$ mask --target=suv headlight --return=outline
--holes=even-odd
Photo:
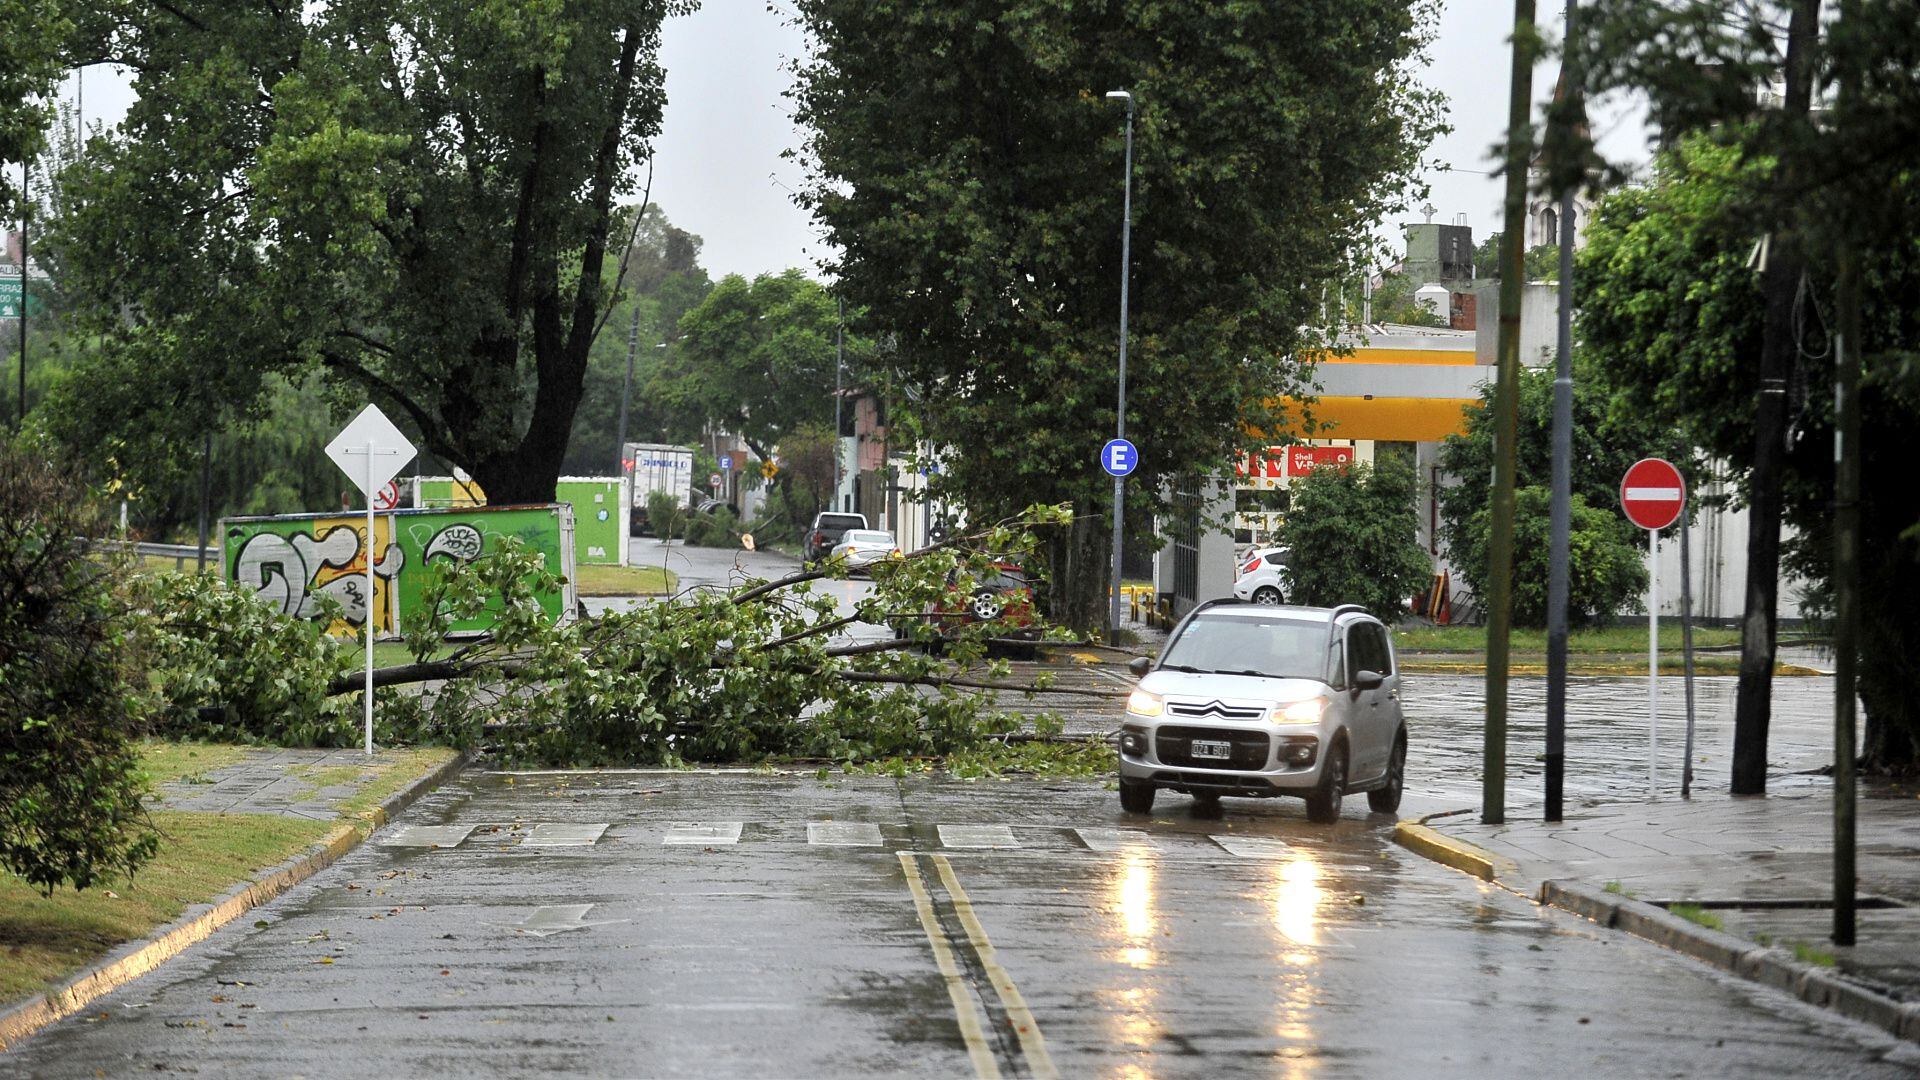
[[[1147,716],[1157,716],[1161,714],[1163,707],[1163,700],[1160,696],[1149,693],[1143,690],[1136,689],[1131,694],[1128,700],[1128,712],[1138,715]]]
[[[1321,718],[1329,704],[1327,697],[1321,696],[1275,707],[1270,716],[1271,722],[1290,724],[1317,724]]]

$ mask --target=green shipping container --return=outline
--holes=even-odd
[[[543,555],[547,571],[566,580],[560,589],[537,596],[541,607],[557,622],[575,613],[573,511],[567,503],[523,506],[408,509],[376,512],[374,522],[374,592],[372,603],[375,631],[381,637],[395,637],[406,626],[407,612],[420,610],[426,568],[436,559],[471,560],[511,536]],[[344,614],[327,627],[330,634],[351,635],[366,622],[366,515],[331,513],[221,519],[224,576],[249,587],[287,614],[318,618],[322,594],[339,600]],[[471,634],[489,630],[493,618],[485,615],[454,625],[453,632]]]
[[[577,564],[625,565],[628,533],[628,517],[631,511],[625,479],[615,477],[560,477],[557,488],[557,500],[573,506],[575,560]]]
[[[631,509],[625,480],[617,477],[559,477],[556,498],[574,508],[574,557],[577,565],[624,565],[626,553],[625,546]],[[485,495],[477,483],[444,476],[413,477],[413,506],[423,508],[470,507],[485,504]]]

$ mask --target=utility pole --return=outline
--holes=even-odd
[[[627,442],[629,403],[634,372],[641,312],[640,305],[635,301],[630,326],[626,372],[618,417],[616,447],[616,460],[615,477],[626,477],[625,446]]]
[[[1502,237],[1498,351],[1495,402],[1495,442],[1491,503],[1492,531],[1489,548],[1488,631],[1486,674],[1482,822],[1504,824],[1509,650],[1520,325],[1524,284],[1524,234],[1527,169],[1531,154],[1531,73],[1537,47],[1534,0],[1515,0],[1511,91],[1505,165],[1504,233]]]
[[[1557,822],[1563,819],[1569,582],[1572,392],[1571,327],[1575,182],[1568,162],[1560,162],[1554,172],[1560,176],[1557,358],[1552,404],[1552,424],[1548,631],[1544,821]],[[1580,99],[1578,70],[1573,61],[1577,0],[1567,0],[1564,35],[1566,56],[1562,68],[1560,92],[1569,114]],[[1566,115],[1567,127],[1561,145],[1572,154],[1579,129],[1572,115]]]
[[[26,375],[28,356],[28,342],[27,321],[29,299],[28,295],[29,225],[31,206],[29,198],[29,165],[23,159],[21,181],[21,242],[19,272],[20,282],[20,305],[18,313],[18,390],[16,432],[23,431],[26,409]]]
[[[209,542],[211,445],[211,431],[210,426],[203,434],[203,457],[200,481],[198,527],[197,573],[205,573],[207,558],[207,547]]]
[[[1799,347],[1794,315],[1804,267],[1794,199],[1798,197],[1801,149],[1790,144],[1780,150],[1776,189],[1779,221],[1766,251],[1762,284],[1765,312],[1760,357],[1760,388],[1754,414],[1754,452],[1749,492],[1750,526],[1730,791],[1734,794],[1765,793],[1771,685],[1777,633],[1777,604],[1782,504],[1781,475],[1784,470],[1787,423],[1787,384]],[[1811,103],[1812,64],[1821,0],[1795,0],[1790,17],[1785,62],[1784,128],[1791,133],[1804,132]]]
[[[832,445],[833,449],[833,508],[839,511],[840,490],[842,482],[842,458],[844,449],[841,432],[842,416],[842,385],[844,365],[844,299],[837,296],[836,350],[834,404],[835,408]]]

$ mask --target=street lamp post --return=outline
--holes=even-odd
[[[1122,254],[1117,382],[1118,394],[1116,421],[1116,439],[1125,440],[1126,394],[1126,370],[1128,339],[1128,303],[1130,268],[1131,186],[1131,165],[1135,99],[1129,91],[1117,90],[1105,94],[1108,100],[1124,100],[1127,108],[1123,186]],[[1115,475],[1113,486],[1110,618],[1110,644],[1119,644],[1121,612],[1122,558],[1125,476]]]

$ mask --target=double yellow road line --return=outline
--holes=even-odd
[[[1036,1021],[1013,980],[998,961],[994,949],[948,859],[938,854],[930,856],[956,916],[979,965],[1015,1032],[1027,1069],[1034,1077],[1052,1080],[1059,1077]],[[931,945],[937,966],[944,979],[970,1059],[978,1077],[988,1080],[1002,1075],[989,1042],[986,1020],[955,957],[954,948],[938,919],[915,853],[899,852],[898,856],[919,919]]]

